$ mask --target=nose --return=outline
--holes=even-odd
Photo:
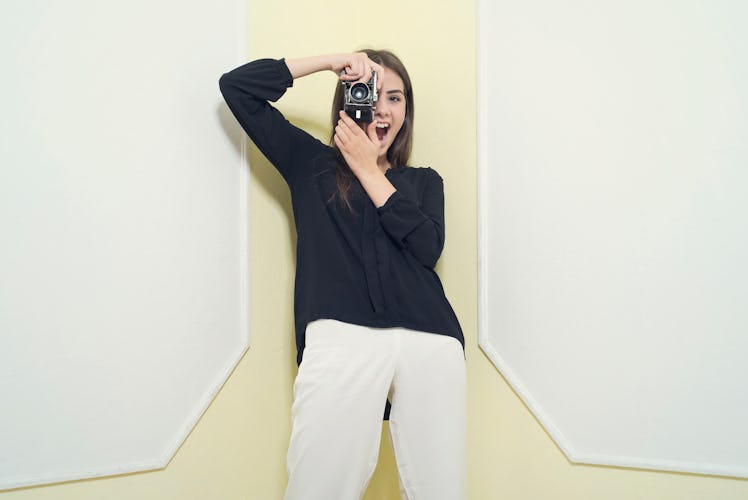
[[[375,106],[375,114],[381,116],[385,116],[388,112],[388,108],[385,100],[380,98],[377,102]]]

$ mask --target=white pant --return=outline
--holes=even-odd
[[[289,479],[285,500],[353,500],[362,498],[377,462],[386,396],[391,400],[390,431],[399,473],[402,498],[410,500],[462,500],[466,498],[466,417],[465,366],[463,350],[459,341],[451,337],[401,328],[372,328],[324,318],[307,324],[305,352],[294,384],[293,427],[287,458]]]

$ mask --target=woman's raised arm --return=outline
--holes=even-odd
[[[294,79],[299,78],[314,73],[322,71],[332,71],[344,81],[368,81],[371,77],[372,70],[377,71],[379,75],[383,75],[383,68],[378,64],[370,60],[365,53],[356,52],[354,53],[346,53],[323,55],[291,59],[287,59],[286,63],[290,72]],[[381,88],[381,82],[378,78],[378,88]],[[341,76],[342,70],[345,70],[345,74]]]

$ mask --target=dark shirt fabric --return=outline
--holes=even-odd
[[[297,364],[302,362],[307,322],[324,318],[372,327],[400,327],[454,337],[464,346],[463,332],[434,269],[443,248],[445,238],[443,180],[434,169],[395,165],[384,173],[396,190],[380,208],[375,206],[356,178],[349,193],[353,214],[339,200],[330,198],[337,189],[336,178],[337,163],[332,148],[290,123],[268,101],[277,101],[293,83],[293,78],[284,60],[260,59],[243,65],[223,75],[218,84],[229,108],[253,142],[279,172],[289,186],[297,234],[296,265],[294,300],[297,354]]]

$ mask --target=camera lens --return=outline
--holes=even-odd
[[[369,89],[367,85],[360,82],[355,84],[351,88],[350,93],[352,100],[360,102],[366,100],[369,96]]]

